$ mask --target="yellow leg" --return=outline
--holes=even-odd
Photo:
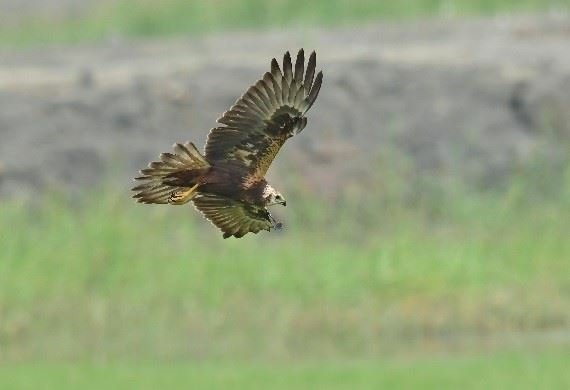
[[[194,186],[173,192],[170,196],[169,200],[169,204],[178,205],[182,205],[186,203],[191,200],[194,195],[196,190],[200,183],[198,183],[194,185]]]

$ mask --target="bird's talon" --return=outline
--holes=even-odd
[[[274,218],[271,214],[272,213],[268,213],[269,218],[272,224],[272,228],[278,230],[282,229],[283,224]]]

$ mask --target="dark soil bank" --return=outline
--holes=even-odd
[[[112,42],[98,46],[0,52],[0,196],[30,198],[40,189],[59,188],[72,192],[91,188],[109,177],[123,190],[128,188],[135,173],[176,141],[192,140],[201,148],[214,121],[266,70],[272,57],[281,56],[285,50],[316,49],[325,77],[322,93],[309,114],[309,125],[301,135],[288,142],[271,172],[278,177],[310,177],[313,187],[333,192],[336,187],[362,177],[382,180],[382,169],[405,166],[410,176],[458,180],[478,188],[499,188],[516,168],[538,156],[554,161],[564,158],[570,144],[570,19],[543,17],[376,25],[349,29],[227,34],[195,39],[142,42]]]

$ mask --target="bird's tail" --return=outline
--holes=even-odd
[[[143,183],[131,189],[137,193],[133,196],[139,203],[170,204],[179,205],[184,204],[191,200],[196,193],[197,188],[201,184],[200,179],[208,172],[210,165],[206,159],[202,156],[193,143],[187,142],[186,144],[174,144],[174,153],[163,153],[159,156],[161,161],[151,162],[147,168],[140,171],[142,176],[136,177],[135,180],[144,182]]]

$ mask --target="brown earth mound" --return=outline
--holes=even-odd
[[[112,42],[98,46],[0,52],[0,197],[32,197],[38,189],[57,188],[73,191],[91,188],[110,176],[125,190],[131,185],[130,177],[177,141],[193,140],[200,148],[215,120],[268,68],[270,58],[301,47],[318,52],[318,65],[326,75],[321,94],[310,114],[307,130],[287,144],[272,169],[273,175],[281,177],[309,177],[314,189],[333,192],[345,179],[371,178],[381,180],[387,156],[395,164],[408,163],[411,176],[457,179],[480,188],[499,187],[518,165],[533,159],[537,152],[555,160],[567,154],[570,137],[570,19],[546,17],[378,25],[349,29],[227,34],[189,40],[138,42]]]

